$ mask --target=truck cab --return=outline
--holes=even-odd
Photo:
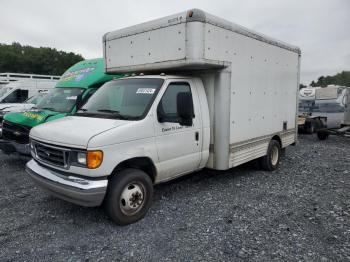
[[[154,183],[160,183],[205,167],[209,157],[209,144],[210,134],[208,105],[203,84],[200,78],[181,76],[151,75],[117,79],[107,83],[83,106],[74,115],[57,120],[35,128],[31,133],[31,147],[33,160],[28,163],[27,170],[31,170],[32,177],[39,183],[55,195],[84,206],[97,206],[101,204],[105,197],[109,180],[108,175],[119,169],[139,168],[152,174],[147,178]],[[55,175],[65,187],[61,188],[45,181]],[[126,198],[124,211],[128,214],[136,210]],[[127,194],[145,195],[145,191],[135,184],[135,188],[141,189]],[[46,178],[36,175],[45,173]],[[69,177],[61,175],[71,173]],[[76,190],[69,189],[73,185]]]
[[[0,141],[0,149],[5,153],[9,154],[14,153],[18,153],[22,155],[30,156],[29,139],[29,131],[35,126],[70,115],[76,112],[78,108],[86,102],[103,83],[119,76],[117,75],[108,75],[104,73],[103,67],[104,63],[102,58],[82,61],[74,65],[64,73],[56,84],[55,88],[51,89],[47,95],[32,109],[22,112],[8,113],[3,117],[2,130],[2,138]]]

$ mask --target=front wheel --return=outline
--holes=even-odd
[[[152,203],[153,191],[153,183],[149,176],[144,172],[137,169],[129,168],[119,172],[110,180],[105,200],[105,209],[108,215],[119,225],[127,225],[135,222],[143,218],[146,214]]]
[[[262,168],[267,171],[272,171],[277,169],[279,165],[280,161],[281,153],[281,147],[278,141],[274,140],[271,140],[269,144],[266,156],[260,158],[260,163]]]

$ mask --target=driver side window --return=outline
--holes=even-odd
[[[7,96],[4,100],[5,103],[21,103],[25,101],[28,97],[28,90],[25,90],[17,89]]]
[[[161,122],[169,122],[178,123],[179,121],[179,116],[177,110],[177,97],[179,93],[191,93],[190,85],[188,83],[184,82],[175,82],[169,84],[158,106],[157,110],[158,120]]]

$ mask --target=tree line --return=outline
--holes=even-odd
[[[9,45],[0,43],[0,72],[23,73],[34,74],[57,75],[63,74],[66,70],[68,68],[74,64],[84,59],[81,55],[70,52],[59,51],[54,48],[44,47],[39,47],[39,48],[26,45],[22,45],[19,43],[15,42]]]
[[[317,81],[312,81],[310,85],[314,87],[320,86],[321,87],[325,87],[328,85],[333,85],[331,84],[337,85],[350,87],[350,71],[342,71],[342,72],[332,76],[323,76],[319,77]]]
[[[58,51],[55,48],[43,47],[38,48],[26,45],[22,45],[19,43],[15,42],[10,45],[0,43],[0,72],[26,73],[31,74],[37,74],[60,75],[64,73],[67,68],[80,61],[84,60],[82,55],[71,52]],[[315,87],[316,86],[326,87],[328,85],[332,84],[350,87],[350,71],[344,71],[333,76],[320,76],[317,81],[312,81],[310,85]],[[300,84],[300,89],[307,86]]]

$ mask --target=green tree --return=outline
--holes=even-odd
[[[61,75],[68,68],[74,64],[84,59],[81,55],[70,52],[59,51],[54,48],[44,47],[40,47],[38,48],[30,46],[23,46],[20,44],[15,42],[10,45],[4,44],[0,44],[0,72],[29,73],[34,74],[38,74]]]
[[[322,76],[318,78],[317,82],[313,81],[312,81],[310,85],[313,86],[318,86],[325,87],[328,85],[337,85],[350,87],[350,71],[343,71],[340,73],[335,74],[337,75],[331,76]]]

